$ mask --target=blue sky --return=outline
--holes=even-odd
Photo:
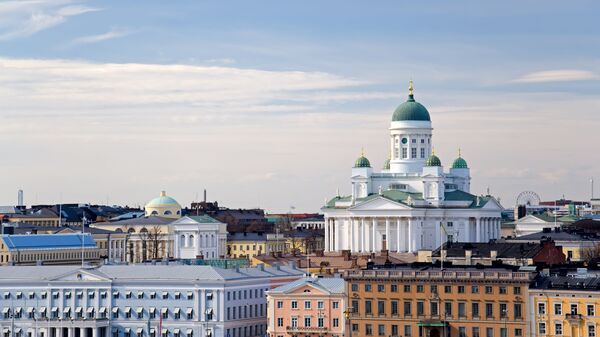
[[[563,196],[578,199],[589,198],[589,178],[597,174],[600,157],[593,145],[599,141],[600,27],[596,24],[600,5],[592,1],[497,2],[461,1],[400,2],[308,1],[299,2],[199,1],[55,1],[7,1],[0,3],[0,124],[0,136],[8,159],[0,163],[0,189],[0,204],[14,203],[17,188],[24,188],[27,202],[79,201],[142,204],[163,189],[186,205],[207,187],[210,198],[232,206],[260,206],[272,211],[287,211],[291,205],[302,211],[316,211],[338,189],[349,193],[350,166],[363,147],[376,168],[386,159],[388,122],[395,107],[405,99],[408,78],[415,80],[415,97],[429,108],[433,119],[436,149],[445,165],[450,164],[460,146],[473,171],[473,193],[484,193],[487,187],[508,207],[523,188],[537,191],[545,200]]]

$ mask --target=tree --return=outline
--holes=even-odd
[[[581,259],[585,262],[589,264],[599,262],[600,260],[600,244],[594,244],[594,246],[582,250],[581,255]]]

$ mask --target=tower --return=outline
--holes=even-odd
[[[407,101],[403,103],[394,111],[390,128],[390,148],[391,152],[390,165],[390,173],[421,173],[424,165],[427,159],[431,155],[432,139],[432,126],[430,116],[428,110],[414,99],[412,79],[409,83],[409,93]]]

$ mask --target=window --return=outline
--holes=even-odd
[[[486,328],[486,337],[493,337],[493,328]]]
[[[283,307],[283,301],[277,301],[277,307],[278,309],[282,309]]]
[[[364,287],[364,291],[367,292],[371,292],[371,284],[365,284]]]
[[[398,286],[396,284],[392,284],[391,286],[390,284],[390,291],[393,292],[398,292]]]
[[[444,305],[444,312],[446,316],[452,316],[452,302],[445,302]]]
[[[332,301],[332,308],[334,309],[338,309],[339,307],[339,303],[338,301],[334,301],[333,303]]]
[[[554,306],[554,314],[557,315],[562,315],[562,304],[560,303],[555,303]]]
[[[461,285],[459,286],[458,287],[458,293],[463,294],[465,293],[465,287]]]
[[[438,306],[438,302],[432,301],[430,303],[430,312],[431,316],[437,316],[439,315]]]
[[[379,324],[378,327],[378,335],[381,336],[385,336],[385,325]]]
[[[291,320],[291,327],[296,328],[298,325],[298,318],[296,317],[292,317]]]
[[[311,327],[311,318],[310,316],[306,316],[305,318],[304,316],[304,326],[307,327]]]
[[[412,335],[412,326],[410,325],[405,325],[404,328],[404,336],[407,337],[411,337]]]
[[[515,303],[514,306],[514,317],[515,319],[519,319],[522,318],[522,307],[520,303]]]
[[[415,147],[411,148],[411,158],[417,158],[417,148],[413,148]],[[414,138],[413,140],[415,140]]]
[[[590,316],[595,316],[595,306],[592,304],[588,304],[587,307],[587,315]]]
[[[480,337],[480,328],[478,327],[473,327],[472,330],[472,337]]]
[[[339,327],[339,318],[333,318],[332,323],[333,327]]]
[[[518,295],[522,294],[521,293],[521,287],[514,287],[513,290],[513,294]]]
[[[507,290],[506,286],[500,286],[499,289],[499,293],[502,294],[507,294]]]
[[[353,283],[352,285],[351,283],[351,291],[356,292],[358,291],[358,284]]]
[[[507,304],[505,303],[500,303],[499,305],[499,309],[500,317],[502,318],[506,318],[507,316]]]
[[[438,288],[436,287],[438,286],[434,284],[430,286],[431,290],[432,295],[433,294],[437,294]]]
[[[311,301],[304,301],[304,309],[311,309]]]
[[[405,293],[409,293],[411,290],[411,286],[409,285],[405,285],[403,286],[403,290]]]
[[[466,303],[462,302],[459,302],[458,305],[458,314],[459,318],[466,318]]]
[[[421,158],[425,158],[425,148],[421,148],[420,151],[420,156]],[[423,139],[422,140],[423,142]]]
[[[423,293],[424,291],[424,286],[422,285],[417,285],[417,290],[416,288],[417,293]]]
[[[472,317],[474,318],[478,318],[479,316],[479,303],[473,301],[471,310],[472,312]]]
[[[417,301],[417,315],[419,316],[423,316],[424,314],[424,302],[422,301]]]
[[[322,317],[318,317],[318,327],[320,328],[324,327],[324,318]]]
[[[298,305],[297,301],[293,300],[295,301],[291,301],[291,308],[294,309],[298,309]]]
[[[485,293],[488,294],[492,294],[493,292],[493,287],[491,286],[485,286]]]
[[[324,307],[324,302],[322,301],[317,301],[317,309],[323,309]]]
[[[517,327],[514,331],[515,336],[517,337],[521,337],[523,334],[522,329],[518,328]]]
[[[588,337],[596,337],[595,334],[595,326],[593,325],[588,325]]]
[[[486,318],[493,318],[493,304],[491,303],[486,303]]]
[[[370,315],[372,314],[372,304],[371,300],[365,300],[365,314]]]
[[[479,293],[479,287],[477,285],[473,285],[471,288],[471,292],[474,294]]]
[[[538,314],[541,315],[545,315],[546,313],[546,308],[545,303],[538,303]]]
[[[555,335],[559,336],[563,334],[563,328],[562,323],[558,322],[556,322],[554,327],[555,331]]]
[[[370,336],[371,335],[373,334],[372,327],[372,325],[370,324],[366,324],[365,327],[365,334]]]
[[[404,304],[404,316],[411,316],[411,302],[409,301],[405,301]]]
[[[352,326],[352,331],[359,331],[359,325],[355,323],[353,323]]]
[[[570,311],[571,315],[577,315],[578,313],[578,305],[576,304],[571,304],[570,307]]]
[[[538,325],[538,333],[541,335],[545,335],[546,333],[546,323],[544,322],[539,322]]]
[[[398,325],[391,325],[391,335],[394,336],[398,336]]]
[[[383,284],[378,284],[377,287],[377,291],[380,292],[385,292],[385,285]]]
[[[357,313],[359,310],[359,301],[357,300],[352,300],[352,312]]]
[[[380,316],[385,315],[385,301],[381,300],[379,300],[378,303],[378,315]]]
[[[466,337],[466,328],[464,327],[459,327],[459,337]]]
[[[444,292],[448,294],[448,293],[452,293],[452,286],[448,285],[444,286]]]
[[[391,303],[391,314],[395,316],[399,315],[398,314],[398,301],[394,300],[392,300]]]
[[[407,158],[407,148],[402,148],[402,158],[405,159]]]

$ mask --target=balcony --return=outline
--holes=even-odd
[[[323,333],[329,330],[325,327],[297,327],[287,326],[286,329],[287,332],[306,333]]]
[[[577,323],[583,319],[583,315],[574,313],[569,313],[564,317],[571,323]]]

